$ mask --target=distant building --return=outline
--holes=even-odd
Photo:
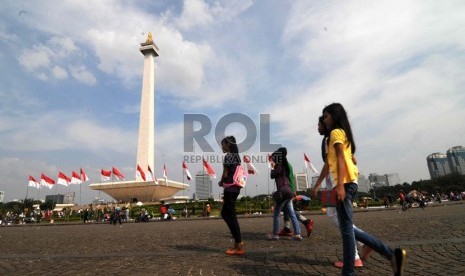
[[[427,164],[431,179],[434,179],[451,173],[451,167],[449,163],[449,161],[446,154],[441,153],[437,152],[437,153],[430,154],[426,159],[427,159]]]
[[[59,194],[55,194],[57,195],[46,195],[45,197],[45,201],[48,202],[52,202],[56,204],[63,204],[64,202],[65,195]]]
[[[208,199],[212,197],[212,181],[209,175],[202,171],[200,171],[196,174],[195,179],[195,199],[199,199],[200,200],[204,199]]]
[[[296,173],[295,175],[296,191],[307,191],[308,187],[309,189],[307,178],[307,174],[305,173]]]
[[[361,192],[368,193],[371,188],[369,184],[369,182],[365,176],[360,174],[358,178],[358,191]]]
[[[394,186],[399,184],[400,186],[401,182],[399,176],[397,173],[393,173],[389,174],[385,174],[386,179],[388,186]]]
[[[317,174],[316,176],[312,176],[311,181],[311,187],[314,187],[319,177]],[[325,188],[326,186],[326,181],[323,181],[321,185],[321,189]]]
[[[374,173],[370,173],[368,177],[368,180],[371,186],[377,187],[388,186],[388,183],[385,175],[381,175]]]
[[[3,203],[4,201],[4,193],[5,195],[4,191],[0,191],[0,203]]]
[[[465,173],[465,148],[461,146],[456,146],[449,149],[446,154],[450,167],[450,171],[453,173],[458,173],[464,175]]]

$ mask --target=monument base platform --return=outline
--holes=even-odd
[[[189,188],[188,184],[178,182],[164,179],[158,179],[158,184],[156,184],[152,181],[149,182],[145,181],[127,181],[96,183],[90,184],[90,189],[101,191],[109,195],[117,201],[130,202],[135,198],[139,201],[146,202],[159,201],[162,199],[171,197],[178,192]]]

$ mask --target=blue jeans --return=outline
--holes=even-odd
[[[274,208],[273,219],[273,234],[276,235],[279,233],[279,223],[280,225],[279,216],[281,211],[288,214],[292,222],[295,236],[300,234],[300,227],[292,205],[291,199],[289,199],[278,203],[276,203]]]
[[[352,213],[352,201],[354,200],[358,185],[355,183],[348,183],[344,185],[346,196],[345,200],[336,207],[341,235],[343,243],[343,266],[342,275],[355,275],[354,269],[355,253],[355,240],[359,241],[385,257],[386,259],[391,260],[394,254],[394,250],[369,234],[357,228],[353,228]]]

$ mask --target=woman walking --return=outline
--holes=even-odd
[[[355,240],[359,241],[380,254],[390,261],[395,276],[400,276],[402,273],[406,256],[406,251],[399,248],[393,249],[367,233],[357,228],[353,228],[352,213],[352,204],[358,187],[356,182],[358,177],[358,170],[352,158],[356,148],[349,121],[344,107],[338,103],[334,103],[323,108],[323,122],[330,132],[328,143],[327,162],[329,170],[334,180],[338,203],[336,208],[343,245],[343,262],[342,275],[355,275],[354,269],[355,249]]]
[[[233,136],[228,136],[222,140],[221,144],[223,152],[226,153],[223,164],[223,173],[219,185],[220,186],[224,187],[223,200],[223,206],[221,212],[221,216],[226,223],[234,239],[234,243],[233,247],[227,250],[225,254],[232,255],[241,255],[245,254],[244,247],[241,237],[240,227],[237,219],[235,205],[237,199],[240,192],[241,187],[234,185],[223,185],[226,184],[232,184],[234,175],[237,167],[241,165],[241,161],[235,137]]]
[[[280,195],[274,199],[275,203],[273,215],[273,233],[266,236],[268,240],[279,240],[279,216],[281,211],[288,214],[293,225],[294,231],[293,239],[299,241],[303,239],[301,235],[299,223],[295,214],[292,203],[292,198],[295,196],[290,187],[290,174],[289,165],[287,159],[287,148],[280,148],[271,155],[273,161],[270,175],[271,179],[275,179],[276,185],[276,193]]]

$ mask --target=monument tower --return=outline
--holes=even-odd
[[[154,166],[154,107],[155,103],[154,82],[154,58],[158,56],[158,48],[153,41],[151,33],[149,33],[146,42],[141,44],[140,50],[144,56],[144,62],[141,100],[139,130],[137,156],[137,162],[136,166],[138,165],[145,170],[147,170],[149,165],[153,170]],[[140,176],[136,176],[136,180],[142,180]]]
[[[139,133],[137,153],[137,162],[134,167],[138,165],[145,171],[150,167],[153,172],[154,166],[160,164],[155,164],[154,159],[155,123],[155,104],[154,77],[155,57],[159,56],[159,50],[153,41],[151,32],[149,33],[146,41],[141,44],[140,51],[144,56],[144,62],[142,88],[139,128]],[[139,175],[134,172],[136,177],[135,181],[103,182],[90,184],[90,189],[102,191],[114,198],[115,200],[129,202],[136,198],[140,201],[146,202],[151,201],[167,200],[179,191],[188,189],[189,185],[164,178],[158,180],[157,182],[153,181],[144,181]]]

